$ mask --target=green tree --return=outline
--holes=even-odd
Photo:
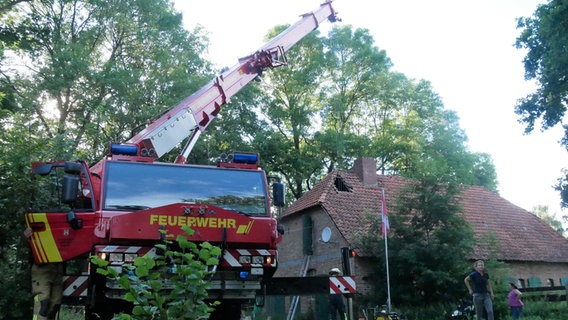
[[[516,106],[516,113],[521,116],[521,122],[527,126],[525,132],[530,133],[534,128],[536,121],[542,120],[542,129],[548,129],[561,122],[566,110],[566,99],[568,95],[568,82],[566,78],[568,71],[568,60],[565,53],[565,46],[568,41],[568,5],[565,1],[553,0],[538,6],[532,17],[523,17],[518,19],[518,29],[522,29],[522,33],[516,40],[515,46],[520,49],[528,49],[527,54],[524,59],[525,76],[526,80],[536,80],[539,86],[536,91],[519,100]],[[562,142],[566,146],[566,141]]]
[[[392,64],[385,51],[380,49],[374,45],[374,40],[367,29],[354,29],[350,26],[333,27],[324,42],[326,51],[325,58],[325,81],[321,82],[325,99],[322,103],[322,130],[315,136],[319,144],[320,153],[324,157],[327,173],[336,168],[347,168],[355,158],[361,156],[362,150],[370,148],[371,142],[367,135],[369,118],[367,108],[372,107],[371,103],[380,99],[381,93],[389,83],[389,70]]]
[[[254,149],[259,150],[268,161],[268,167],[284,177],[293,196],[297,199],[326,173],[336,168],[345,169],[350,167],[355,159],[361,156],[371,156],[377,159],[378,169],[383,173],[419,177],[426,175],[452,176],[460,183],[484,186],[493,191],[497,191],[496,173],[490,155],[472,153],[466,148],[467,137],[459,125],[459,120],[455,112],[445,109],[440,97],[434,92],[429,82],[409,80],[402,74],[390,71],[391,63],[385,52],[377,48],[367,30],[345,26],[333,28],[329,35],[321,38],[309,36],[289,53],[290,62],[288,67],[279,69],[263,81],[262,90],[271,95],[267,98],[257,100],[260,110],[264,112],[266,123],[255,135]]]
[[[418,177],[429,175],[453,176],[456,182],[473,185],[481,185],[496,192],[496,175],[494,166],[489,155],[472,153],[466,147],[467,137],[459,125],[459,119],[454,111],[446,110],[439,96],[433,90],[429,82],[423,80],[418,82],[408,79],[404,75],[392,72],[381,78],[377,85],[379,94],[375,95],[372,100],[363,107],[363,112],[368,121],[360,121],[359,129],[371,138],[369,154],[377,159],[378,170],[384,174],[398,174],[409,177]]]
[[[32,160],[32,154],[45,151],[45,145],[35,137],[33,127],[13,126],[16,123],[24,122],[19,115],[15,115],[16,119],[12,121],[8,119],[0,119],[0,123],[4,128],[12,126],[12,130],[0,130],[0,182],[0,258],[3,262],[0,266],[0,291],[12,293],[0,296],[0,319],[18,319],[31,318],[31,283],[29,275],[29,261],[30,255],[28,243],[23,240],[22,233],[24,229],[23,213],[26,205],[29,201],[29,165]]]
[[[78,156],[95,161],[104,155],[109,142],[123,142],[142,129],[148,121],[197,89],[210,74],[209,64],[201,56],[208,42],[202,30],[198,29],[190,32],[183,30],[181,15],[173,10],[172,2],[165,0],[143,1],[61,1],[35,2],[19,4],[17,9],[2,18],[7,30],[19,35],[19,47],[10,51],[18,60],[6,60],[2,67],[2,84],[9,87],[16,97],[17,112],[28,115],[29,120],[41,124],[40,128],[49,139],[60,139],[63,143],[59,150],[65,157]],[[23,68],[18,66],[19,61],[29,62]]]
[[[526,125],[525,133],[531,133],[539,122],[543,131],[562,123],[567,108],[568,88],[568,59],[566,53],[566,43],[568,43],[568,2],[560,0],[552,0],[545,4],[539,5],[531,17],[519,17],[517,28],[522,30],[515,43],[516,48],[528,50],[524,58],[525,80],[536,80],[537,86],[536,91],[518,100],[514,110],[520,117],[520,122]],[[555,189],[559,192],[563,207],[568,207],[568,175],[564,173]],[[560,144],[568,149],[568,127],[563,125],[565,132]]]
[[[298,199],[310,186],[310,181],[319,175],[322,165],[322,161],[314,145],[313,136],[317,126],[317,116],[321,109],[320,98],[320,84],[323,79],[323,45],[318,31],[314,31],[305,37],[287,53],[288,65],[275,70],[271,74],[265,75],[261,86],[263,91],[271,93],[261,104],[263,112],[270,124],[264,131],[257,135],[253,145],[266,156],[272,170],[279,172],[289,187],[289,191]],[[288,26],[280,26],[271,30],[267,37],[273,37],[282,32]]]
[[[426,177],[412,183],[398,195],[396,207],[388,209],[392,231],[388,239],[389,266],[391,283],[391,296],[394,304],[400,306],[423,307],[442,304],[449,299],[462,296],[464,291],[463,280],[468,269],[468,259],[473,239],[473,231],[465,222],[461,215],[462,209],[458,202],[460,189],[456,183],[442,183],[439,178]],[[363,238],[360,245],[373,253],[377,260],[375,271],[372,278],[376,281],[376,295],[373,301],[386,301],[387,295],[384,280],[386,272],[384,241],[376,238],[379,225],[374,221],[374,226],[368,235]]]
[[[80,1],[57,0],[53,1],[0,1],[0,126],[0,187],[0,257],[3,261],[0,279],[0,289],[16,293],[0,299],[0,319],[26,319],[31,311],[30,304],[28,273],[27,245],[20,241],[23,226],[23,213],[28,203],[30,166],[33,161],[60,159],[64,160],[80,158],[93,162],[101,158],[110,142],[125,140],[142,129],[148,121],[193,92],[210,77],[210,64],[202,56],[209,44],[204,31],[198,28],[192,31],[183,30],[181,14],[174,11],[170,0],[146,0]]]
[[[493,164],[489,155],[472,153],[466,148],[467,137],[459,125],[459,119],[454,111],[446,110],[439,96],[433,90],[429,82],[425,81],[413,82],[401,77],[398,82],[403,89],[392,99],[390,110],[384,117],[383,122],[377,128],[373,128],[374,137],[373,141],[377,143],[376,156],[381,160],[382,170],[413,178],[420,178],[424,176],[436,176],[453,177],[455,182],[471,185],[482,185],[491,190],[496,191],[496,174]],[[384,147],[385,154],[380,147]]]
[[[23,240],[22,233],[24,229],[24,223],[23,214],[29,202],[30,190],[30,164],[38,159],[51,157],[59,141],[50,140],[43,135],[39,124],[29,120],[26,115],[9,113],[9,111],[5,113],[6,117],[0,119],[0,125],[3,129],[0,134],[0,192],[0,258],[4,262],[0,268],[0,290],[15,292],[11,295],[4,295],[0,300],[0,319],[18,319],[31,317],[31,290],[29,278],[29,263],[31,258],[28,243]]]
[[[459,119],[454,111],[446,110],[441,99],[427,80],[415,81],[390,70],[392,65],[385,52],[376,47],[367,30],[355,29],[347,26],[334,29],[324,41],[326,48],[326,81],[322,81],[324,97],[322,119],[322,130],[314,136],[319,145],[320,153],[324,155],[328,170],[348,167],[354,159],[362,155],[372,156],[377,160],[379,172],[391,174],[398,174],[410,177],[437,176],[454,177],[456,182],[473,185],[482,185],[491,190],[497,191],[496,173],[490,155],[472,153],[466,148],[467,137],[459,125]]]

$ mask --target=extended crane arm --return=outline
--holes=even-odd
[[[171,150],[185,139],[189,138],[182,152],[176,159],[176,163],[184,163],[200,135],[217,115],[224,104],[250,82],[262,74],[264,70],[286,64],[285,52],[309,33],[317,28],[321,22],[327,19],[333,22],[338,20],[330,1],[324,3],[314,12],[302,15],[300,20],[267,43],[253,54],[247,57],[240,59],[238,64],[227,70],[204,86],[199,90],[179,103],[139,133],[125,143],[138,145],[139,155],[158,159]]]

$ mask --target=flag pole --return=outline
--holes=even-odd
[[[385,241],[385,260],[386,266],[387,288],[387,314],[389,314],[391,310],[391,304],[390,283],[389,265],[388,258],[388,234],[390,230],[390,223],[388,220],[386,209],[385,192],[383,187],[382,189],[382,220],[381,218],[382,233]]]

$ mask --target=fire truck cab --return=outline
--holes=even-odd
[[[72,287],[66,286],[67,297],[84,304],[103,318],[110,318],[113,313],[125,310],[129,306],[122,302],[124,295],[118,287],[97,273],[87,259],[94,255],[109,261],[110,265],[120,269],[125,264],[132,263],[136,257],[152,253],[155,244],[163,239],[163,229],[169,235],[184,234],[183,227],[187,226],[196,232],[188,239],[197,242],[208,242],[223,248],[219,266],[211,279],[210,298],[232,302],[237,305],[254,300],[262,282],[272,277],[277,267],[277,244],[282,237],[276,218],[272,215],[271,205],[284,205],[284,189],[278,181],[273,184],[274,193],[271,200],[268,181],[264,172],[258,169],[258,154],[235,153],[230,161],[219,161],[217,166],[184,165],[167,163],[114,160],[110,157],[103,162],[102,176],[90,175],[85,162],[69,162],[43,163],[34,166],[33,179],[42,192],[35,193],[27,219],[34,232],[31,242],[35,259],[43,263],[68,261],[70,269],[66,281],[73,281]]]

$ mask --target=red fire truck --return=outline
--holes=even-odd
[[[189,239],[196,242],[207,241],[222,248],[223,252],[209,291],[211,299],[220,300],[218,319],[238,319],[240,313],[228,310],[239,310],[242,304],[254,299],[263,282],[270,279],[278,266],[277,245],[281,238],[281,231],[270,207],[284,205],[284,190],[282,184],[274,183],[272,199],[266,173],[259,169],[259,155],[249,153],[238,153],[219,159],[217,166],[201,166],[184,164],[186,159],[198,138],[232,96],[266,70],[286,64],[285,52],[325,20],[336,21],[336,16],[330,1],[324,3],[314,12],[302,15],[301,19],[266,44],[253,54],[240,60],[237,65],[227,70],[192,95],[186,98],[125,143],[111,144],[108,156],[91,167],[81,161],[62,161],[33,163],[34,196],[25,220],[33,230],[31,246],[36,263],[66,262],[67,270],[64,286],[64,296],[86,306],[87,318],[109,319],[119,308],[122,296],[116,288],[109,285],[106,278],[96,273],[88,257],[96,255],[118,267],[133,261],[137,257],[150,253],[161,239],[163,228],[171,235],[185,234],[181,227],[189,225],[195,232]],[[156,161],[184,141],[188,140],[174,164]]]

